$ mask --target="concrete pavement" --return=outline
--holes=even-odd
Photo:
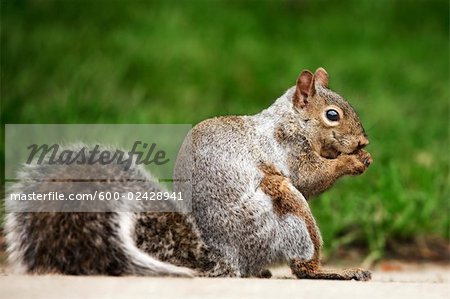
[[[369,282],[297,280],[288,278],[280,278],[289,275],[288,268],[274,269],[274,278],[270,279],[192,278],[194,279],[174,278],[118,277],[82,277],[53,275],[37,276],[19,276],[9,275],[0,277],[0,298],[44,298],[48,299],[57,298],[184,298],[308,298],[316,299],[327,298],[342,298],[350,299],[361,298],[410,298],[450,298],[450,272],[448,267],[437,268],[402,271],[374,272],[373,280]]]

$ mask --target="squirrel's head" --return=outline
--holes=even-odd
[[[307,70],[302,71],[297,80],[296,89],[293,100],[294,107],[302,121],[308,137],[314,149],[324,157],[329,158],[336,158],[340,153],[349,154],[361,149],[369,143],[367,136],[357,114],[347,101],[334,92],[328,89],[328,73],[322,68],[318,68],[314,74]]]

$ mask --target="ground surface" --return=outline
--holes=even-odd
[[[170,278],[112,277],[97,277],[51,276],[1,276],[0,281],[0,298],[119,298],[265,298],[350,298],[406,298],[410,299],[417,298],[448,298],[450,293],[450,266],[413,266],[395,265],[397,266],[374,270],[373,281],[367,282],[316,281],[288,279],[289,272],[287,268],[280,268],[273,271],[275,278],[269,279],[234,279],[226,278],[218,279],[196,278],[192,279]]]

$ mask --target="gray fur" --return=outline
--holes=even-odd
[[[192,276],[194,271],[157,260],[137,247],[135,230],[138,213],[126,212],[125,201],[114,207],[120,212],[11,212],[7,214],[5,226],[7,249],[12,272],[17,273],[57,273],[77,275],[97,275],[101,274],[116,275],[154,275]],[[141,191],[164,191],[144,169],[135,165],[127,172],[119,171],[119,166],[113,163],[103,166],[76,165],[72,166],[63,165],[51,166],[46,164],[40,165],[27,165],[19,175],[20,181],[11,187],[8,193],[22,193],[60,191],[70,193],[92,193],[96,190],[116,192]],[[110,183],[102,181],[98,183],[82,184],[68,180],[81,178],[86,179],[106,179],[114,181]],[[80,145],[68,146],[73,150],[79,149]],[[64,182],[53,182],[60,179]]]

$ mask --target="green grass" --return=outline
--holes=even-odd
[[[344,245],[356,245],[369,249],[375,259],[384,255],[387,242],[394,240],[413,240],[419,237],[431,235],[449,240],[449,78],[448,1],[249,1],[240,3],[228,1],[188,1],[174,2],[152,1],[2,1],[1,32],[1,64],[2,132],[6,123],[195,123],[216,115],[256,113],[268,106],[292,84],[303,68],[325,67],[329,71],[331,87],[346,97],[358,111],[371,140],[369,151],[373,154],[374,164],[362,177],[343,179],[311,205],[320,225],[328,253]]]

